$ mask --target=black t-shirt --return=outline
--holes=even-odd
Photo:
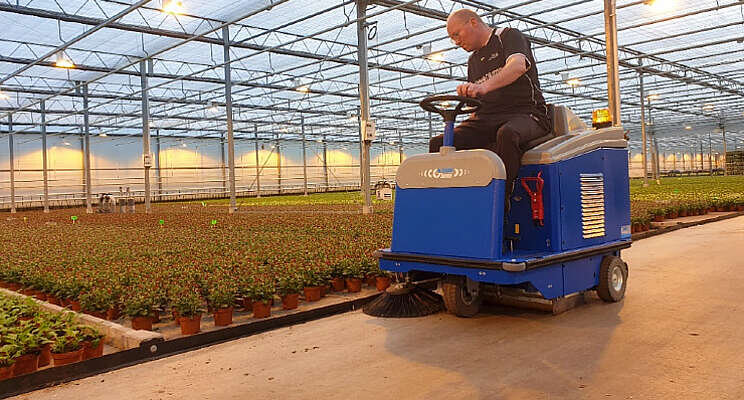
[[[526,114],[531,114],[543,121],[547,121],[547,107],[539,84],[537,66],[531,48],[530,42],[520,31],[510,28],[494,29],[487,44],[483,48],[472,53],[468,61],[468,82],[481,83],[490,78],[495,71],[505,66],[507,59],[516,54],[523,54],[528,61],[529,65],[528,71],[510,85],[492,91],[480,98],[484,105],[477,113],[478,117],[485,118],[503,115]]]

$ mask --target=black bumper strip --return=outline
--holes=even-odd
[[[504,270],[502,261],[495,261],[436,256],[430,256],[418,254],[404,253],[397,253],[377,251],[373,255],[378,258],[392,261],[415,262],[458,267],[498,270]],[[532,260],[525,262],[525,269],[527,270],[563,262],[572,261],[592,256],[606,253],[631,247],[632,241],[628,240],[623,242],[610,244],[567,252]]]

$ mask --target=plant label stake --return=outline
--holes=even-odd
[[[25,215],[23,218],[25,224],[26,222],[27,224],[28,219]]]
[[[163,228],[164,224],[164,220],[162,219],[161,218],[158,222],[161,228]]]
[[[206,204],[203,200],[201,203],[203,207],[206,207]]]
[[[211,222],[211,227],[214,228],[217,223],[217,220],[216,219],[212,219]]]
[[[74,224],[78,218],[77,216],[71,216],[72,223]]]

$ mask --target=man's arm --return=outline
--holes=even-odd
[[[457,92],[459,96],[474,97],[480,97],[494,90],[510,85],[518,79],[528,71],[530,67],[528,59],[522,54],[513,54],[508,58],[504,67],[495,70],[490,73],[485,80],[479,83],[468,83],[462,84],[457,87]]]

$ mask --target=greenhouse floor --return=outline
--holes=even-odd
[[[509,308],[491,307],[473,319],[461,319],[445,314],[406,320],[378,319],[356,312],[298,325],[197,350],[23,395],[18,399],[77,399],[82,398],[131,399],[235,399],[378,398],[382,396],[394,398],[617,399],[667,398],[688,399],[738,399],[744,397],[744,365],[740,350],[744,345],[744,315],[739,295],[744,283],[740,250],[744,245],[744,216],[684,229],[639,241],[623,254],[630,267],[630,279],[625,301],[606,305],[593,294],[586,294],[587,304],[557,316]]]

